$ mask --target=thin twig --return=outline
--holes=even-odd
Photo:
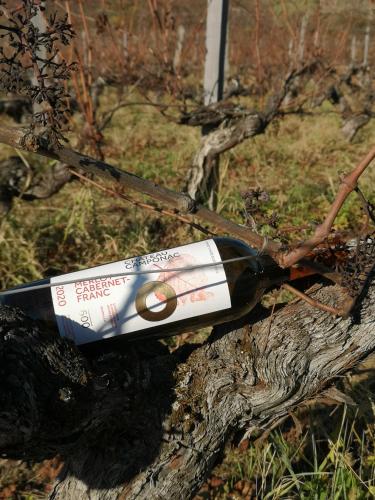
[[[172,217],[202,232],[207,235],[214,236],[217,235],[213,232],[196,223],[193,222],[187,218],[182,216],[175,212],[151,205],[144,202],[141,202],[122,193],[117,192],[96,182],[72,169],[68,169],[72,174],[80,179],[86,183],[94,186],[98,189],[107,193],[114,197],[119,198],[125,200],[129,202],[137,207],[151,211],[155,213]]]
[[[375,217],[374,208],[372,204],[367,200],[363,193],[358,186],[355,189],[355,190],[362,204],[363,209],[366,215],[366,221],[365,226],[362,230],[362,234],[363,233],[367,232],[370,218],[372,220],[371,221],[375,223]]]
[[[301,260],[305,256],[315,248],[327,238],[338,213],[348,196],[357,186],[357,182],[359,178],[375,157],[375,147],[373,147],[359,164],[355,168],[350,174],[343,178],[339,189],[335,199],[328,213],[324,222],[317,227],[313,236],[300,244],[293,250],[285,254],[280,254],[276,256],[278,262],[284,267],[289,267]]]
[[[351,308],[353,302],[354,301],[350,300],[350,304],[346,304],[341,308],[336,308],[323,303],[316,300],[312,298],[306,294],[287,283],[284,283],[281,287],[289,291],[315,308],[325,311],[337,316],[346,316]]]
[[[258,82],[260,85],[262,80],[263,74],[263,70],[260,53],[259,43],[260,21],[260,9],[259,0],[256,0],[255,5],[255,18],[256,22],[255,29],[255,49],[257,65],[257,72]]]
[[[101,118],[101,122],[100,129],[102,131],[106,128],[112,119],[114,114],[119,110],[125,107],[142,106],[149,106],[157,108],[159,112],[166,116],[162,111],[172,107],[178,107],[181,111],[181,105],[162,104],[153,102],[152,101],[146,102],[141,102],[143,101],[137,102],[136,101],[130,102],[125,102],[121,101],[111,109],[105,112]],[[174,123],[178,123],[178,118],[172,118],[170,115],[168,118],[173,120]],[[140,81],[139,79],[133,87],[135,88]]]

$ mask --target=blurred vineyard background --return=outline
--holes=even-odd
[[[245,223],[243,191],[267,192],[266,200],[257,209],[258,231],[289,242],[308,236],[325,214],[338,189],[340,173],[347,171],[374,145],[375,128],[373,107],[375,100],[375,3],[369,0],[230,0],[223,109],[252,109],[263,112],[291,69],[307,67],[285,98],[278,115],[263,133],[222,154],[217,210],[237,223]],[[184,118],[202,106],[207,4],[206,0],[100,0],[52,1],[47,2],[47,13],[66,12],[77,34],[72,45],[62,50],[67,60],[79,64],[67,88],[73,113],[68,134],[72,147],[175,190],[183,190],[194,155],[200,147],[201,128],[184,124]],[[203,238],[201,233],[177,220],[153,213],[73,177],[52,196],[39,196],[35,187],[57,163],[1,145],[0,161],[11,161],[31,174],[18,181],[0,178],[1,209],[0,238],[1,288],[9,287],[48,275],[94,266],[126,256],[139,255]],[[338,381],[338,386],[347,396],[342,404],[322,398],[310,402],[266,435],[249,436],[234,435],[220,461],[196,498],[228,499],[245,498],[367,499],[375,497],[374,357]],[[58,456],[39,464],[0,460],[0,499],[45,499],[63,463]],[[29,102],[12,93],[0,97],[0,121],[11,126],[28,123],[31,111]],[[335,231],[356,235],[366,219],[357,197],[352,193],[336,221]],[[369,201],[375,203],[374,170],[370,168],[361,181],[361,188]],[[209,332],[193,332],[167,341],[172,350],[183,342],[200,342]],[[272,304],[289,298],[276,292],[266,299]]]

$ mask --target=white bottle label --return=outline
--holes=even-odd
[[[187,271],[167,271],[173,269],[220,262],[221,258],[214,240],[208,240],[176,248],[100,266],[52,278],[51,284],[78,279],[76,283],[51,287],[52,298],[58,326],[61,336],[70,338],[78,345],[132,332],[226,309],[232,306],[224,268],[220,265]],[[114,274],[149,270],[158,271],[151,274],[124,275],[119,277],[110,277]]]

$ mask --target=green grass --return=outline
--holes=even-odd
[[[292,421],[271,433],[265,441],[256,447],[252,442],[246,452],[235,446],[228,449],[224,461],[214,471],[214,477],[222,479],[212,483],[220,486],[211,489],[211,498],[219,500],[234,498],[249,498],[250,491],[253,498],[260,498],[264,500],[289,499],[338,499],[371,499],[375,493],[375,462],[374,455],[375,435],[374,428],[360,421],[357,414],[350,414],[345,406],[335,412],[340,415],[333,418],[335,424],[328,433],[323,431],[321,426],[327,424],[322,410],[305,412],[298,416],[308,420],[295,426]]]

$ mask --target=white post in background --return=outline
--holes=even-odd
[[[295,69],[303,66],[304,62],[305,52],[305,39],[309,16],[308,13],[305,13],[302,18],[300,28],[298,44],[294,48],[294,44],[293,40],[290,40],[288,50],[289,56],[291,63],[291,68]],[[297,96],[300,90],[300,77],[296,76],[291,87],[287,93],[283,101],[285,105],[289,105]],[[293,55],[293,50],[295,51]]]
[[[371,80],[369,70],[370,63],[369,58],[369,53],[371,33],[371,24],[372,26],[374,12],[369,2],[368,22],[365,30],[364,43],[363,55],[362,72],[362,84],[366,87],[370,85]]]
[[[223,99],[225,79],[225,69],[228,64],[226,56],[229,0],[207,0],[206,41],[206,53],[204,75],[204,104],[207,105],[215,103]],[[209,208],[214,211],[217,207],[218,201],[218,193],[220,181],[220,164],[219,157],[209,161],[204,161],[202,167],[205,172],[202,175],[206,182],[200,188],[201,196],[207,200]],[[207,135],[212,130],[211,126],[202,127],[202,134]]]
[[[215,104],[223,98],[225,75],[229,0],[207,0],[206,43],[206,52],[204,74],[204,105]],[[207,203],[211,210],[216,210],[218,203],[218,193],[220,181],[219,162],[219,156],[210,157],[208,153],[212,147],[210,143],[211,133],[215,127],[211,125],[202,126],[202,139],[200,149],[194,158],[192,167],[189,172],[186,189],[190,196],[200,203]]]
[[[369,53],[370,35],[370,25],[369,23],[366,27],[364,41],[364,47],[363,62],[363,66],[365,69],[368,65],[369,61],[368,57]]]
[[[289,40],[288,47],[288,58],[290,66],[293,67],[294,65],[293,57],[294,53],[294,42],[292,38]]]
[[[300,33],[298,48],[298,53],[297,55],[299,64],[303,64],[305,52],[305,42],[306,32],[308,21],[308,14],[305,14],[303,17],[301,22]]]
[[[124,28],[122,40],[123,56],[125,64],[127,64],[129,57],[129,38],[128,33]]]
[[[228,14],[229,0],[207,0],[207,7],[206,36],[206,52],[204,76],[204,104],[206,105],[217,102],[223,98],[223,93],[224,89],[227,34]]]
[[[363,65],[364,69],[368,67],[369,65],[369,50],[370,46],[371,30],[371,26],[373,22],[374,14],[374,9],[372,6],[371,2],[369,2],[368,7],[368,18],[364,39]]]
[[[181,58],[183,47],[186,31],[184,26],[183,25],[179,25],[177,31],[177,40],[174,57],[173,62],[173,68],[176,74],[177,73],[178,73],[180,68],[181,62]]]
[[[44,14],[46,1],[45,0],[41,0],[40,5],[40,6],[37,10],[37,15],[32,18],[32,23],[39,31],[39,32],[43,33],[47,31],[47,22]],[[47,52],[45,47],[40,47],[36,55],[42,58],[46,58]]]
[[[225,52],[224,71],[224,77],[223,88],[224,96],[227,89],[228,83],[228,79],[230,72],[230,49],[229,51],[230,43],[229,36],[230,36],[228,24],[228,20],[227,19],[226,34]]]
[[[357,47],[357,40],[355,35],[352,36],[351,44],[351,48],[350,63],[351,67],[355,67],[356,63]]]

